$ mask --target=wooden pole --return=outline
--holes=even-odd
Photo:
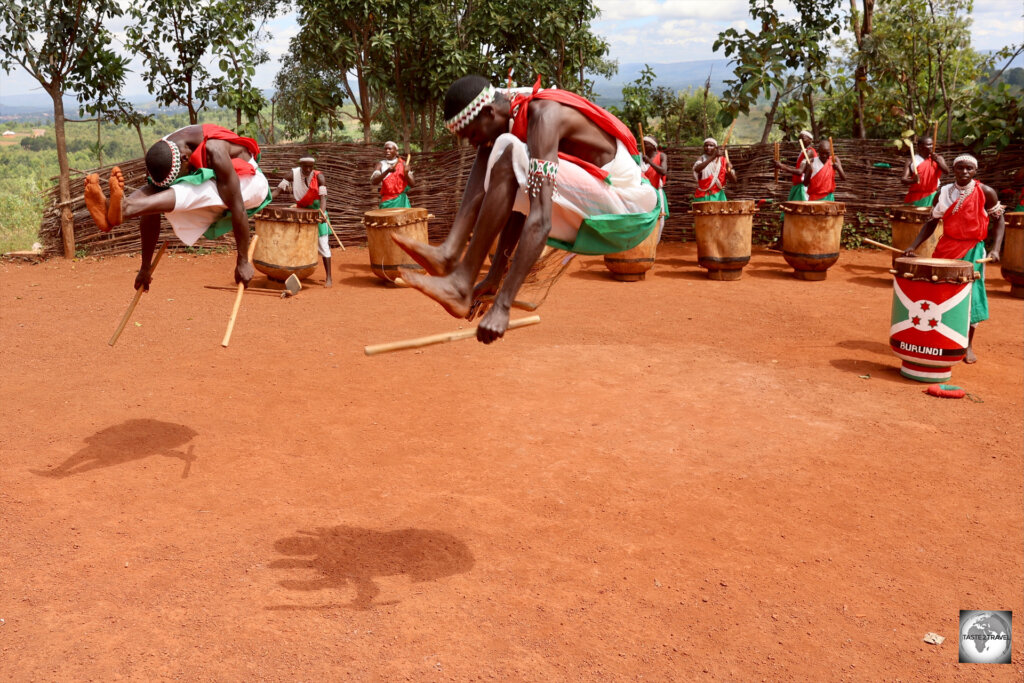
[[[476,337],[478,325],[470,328],[453,332],[443,333],[395,342],[366,346],[364,350],[365,355],[369,356],[396,351],[416,348],[466,339]],[[507,329],[510,330],[529,325],[538,324],[540,320],[540,315],[534,315],[510,321]]]
[[[830,152],[832,157],[834,165],[837,157],[833,143],[832,136],[829,136],[829,140]]]
[[[893,252],[898,253],[902,255],[904,253],[903,250],[876,241],[868,238],[863,238],[863,241],[871,245]]]
[[[775,141],[774,146],[774,159],[776,162],[780,161],[780,143]],[[779,177],[779,170],[776,166],[774,173],[774,182],[778,183]]]
[[[933,153],[937,153],[938,141],[937,137],[937,133],[939,122],[937,119],[934,123],[933,135],[932,140],[933,138]]]
[[[140,287],[136,291],[133,300],[123,316],[116,330],[108,342],[108,346],[114,346],[140,300],[146,288]],[[154,260],[150,270],[151,275],[160,261],[167,247],[167,242],[163,242]]]
[[[242,298],[245,288],[244,283],[238,283],[236,297],[225,335],[222,341],[222,347],[228,346]],[[248,261],[252,261],[255,245],[258,239],[256,234],[251,237],[248,253]]]
[[[638,126],[640,135],[639,146],[640,148],[639,150],[642,156],[644,151],[644,134],[642,124],[642,122],[638,122]]]
[[[734,118],[726,135],[723,142],[722,146],[723,148],[727,146],[731,138],[732,133],[738,119]]]
[[[908,144],[910,157],[911,168],[914,174],[915,178],[920,178],[916,169],[915,158],[915,153],[913,144],[913,140],[908,140]]]

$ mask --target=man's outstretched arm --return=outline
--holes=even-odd
[[[247,285],[254,275],[254,268],[248,259],[249,233],[249,225],[240,188],[239,178],[233,167],[230,155],[230,144],[221,140],[208,140],[206,144],[206,159],[215,174],[218,192],[231,214],[232,228],[237,247],[235,281]]]

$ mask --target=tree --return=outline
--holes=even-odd
[[[872,35],[875,0],[863,0],[863,11],[858,9],[856,0],[850,0],[851,7],[850,24],[856,46],[854,80],[854,87],[856,94],[856,101],[853,120],[853,137],[860,139],[865,139],[866,133],[864,118],[865,95],[868,88],[868,67],[874,53],[875,44]]]
[[[44,3],[27,0],[5,0],[0,6],[0,68],[8,72],[16,63],[37,80],[53,101],[55,134],[60,175],[58,183],[61,206],[61,226],[65,257],[74,258],[75,242],[73,220],[70,208],[70,174],[65,133],[64,93],[75,92],[83,101],[94,101],[121,90],[128,58],[117,54],[110,48],[111,38],[105,23],[122,15],[120,3],[115,0],[54,0]]]
[[[749,113],[750,107],[764,99],[772,103],[765,122],[761,142],[767,142],[780,104],[791,96],[809,116],[813,132],[817,133],[813,99],[817,94],[832,90],[827,68],[829,59],[830,37],[840,35],[838,0],[794,0],[793,4],[798,13],[798,19],[784,20],[771,0],[750,0],[750,14],[760,25],[760,31],[729,29],[720,33],[712,48],[717,51],[721,48],[734,66],[734,78],[726,81],[728,88],[724,95],[727,105],[719,115],[725,124],[740,113]]]
[[[179,105],[188,108],[190,124],[198,123],[198,114],[211,101],[236,110],[236,122],[240,126],[243,113],[253,116],[266,104],[262,94],[250,84],[256,65],[266,60],[266,54],[256,46],[259,33],[258,25],[275,11],[276,0],[136,0],[130,11],[135,22],[126,30],[128,48],[140,56],[145,66],[142,75],[149,89],[163,106]],[[205,63],[218,58],[221,75],[213,74]]]
[[[684,145],[699,145],[708,137],[714,137],[720,140],[725,128],[719,119],[719,115],[722,105],[718,97],[709,90],[692,91],[691,89],[676,92],[659,85],[655,90],[652,97],[654,109],[660,116],[660,121],[652,130],[661,145],[675,146]]]
[[[621,108],[611,106],[610,110],[632,130],[638,130],[643,126],[647,126],[649,131],[649,120],[658,109],[655,99],[655,89],[653,85],[656,75],[649,65],[645,64],[639,77],[635,80],[623,86],[621,93],[623,104]]]
[[[302,33],[291,39],[289,52],[282,61],[282,67],[274,80],[279,104],[278,114],[285,128],[285,134],[291,137],[303,135],[311,144],[323,125],[333,126],[333,122],[338,120],[346,96],[340,85],[346,75],[338,72],[315,52],[309,50],[302,44]]]

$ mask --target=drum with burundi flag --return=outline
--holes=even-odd
[[[951,379],[951,366],[962,361],[966,353],[970,323],[971,287],[975,276],[972,264],[962,260],[902,257],[896,259],[894,272],[894,290],[890,334],[890,345],[893,351],[902,361],[901,374],[916,381],[934,383]]]

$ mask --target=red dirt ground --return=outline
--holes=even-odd
[[[599,258],[580,258],[540,310],[543,324],[515,331],[492,348],[470,341],[369,358],[362,346],[464,327],[417,292],[384,287],[370,275],[366,250],[335,252],[335,288],[308,287],[294,300],[246,294],[229,349],[219,346],[234,295],[202,284],[231,284],[232,255],[167,257],[116,347],[106,343],[131,297],[136,258],[0,265],[0,678],[8,680],[766,680],[937,681],[1022,680],[1024,654],[1019,626],[1011,665],[957,665],[958,609],[1012,609],[1024,620],[1024,508],[1022,504],[1023,306],[990,268],[991,318],[977,334],[978,365],[955,367],[953,380],[984,401],[934,399],[900,376],[887,344],[891,290],[885,253],[845,252],[824,283],[795,281],[780,256],[758,249],[740,282],[710,282],[696,266],[695,245],[663,245],[656,269],[641,284],[610,281]],[[940,647],[921,642],[929,630],[948,638]]]

